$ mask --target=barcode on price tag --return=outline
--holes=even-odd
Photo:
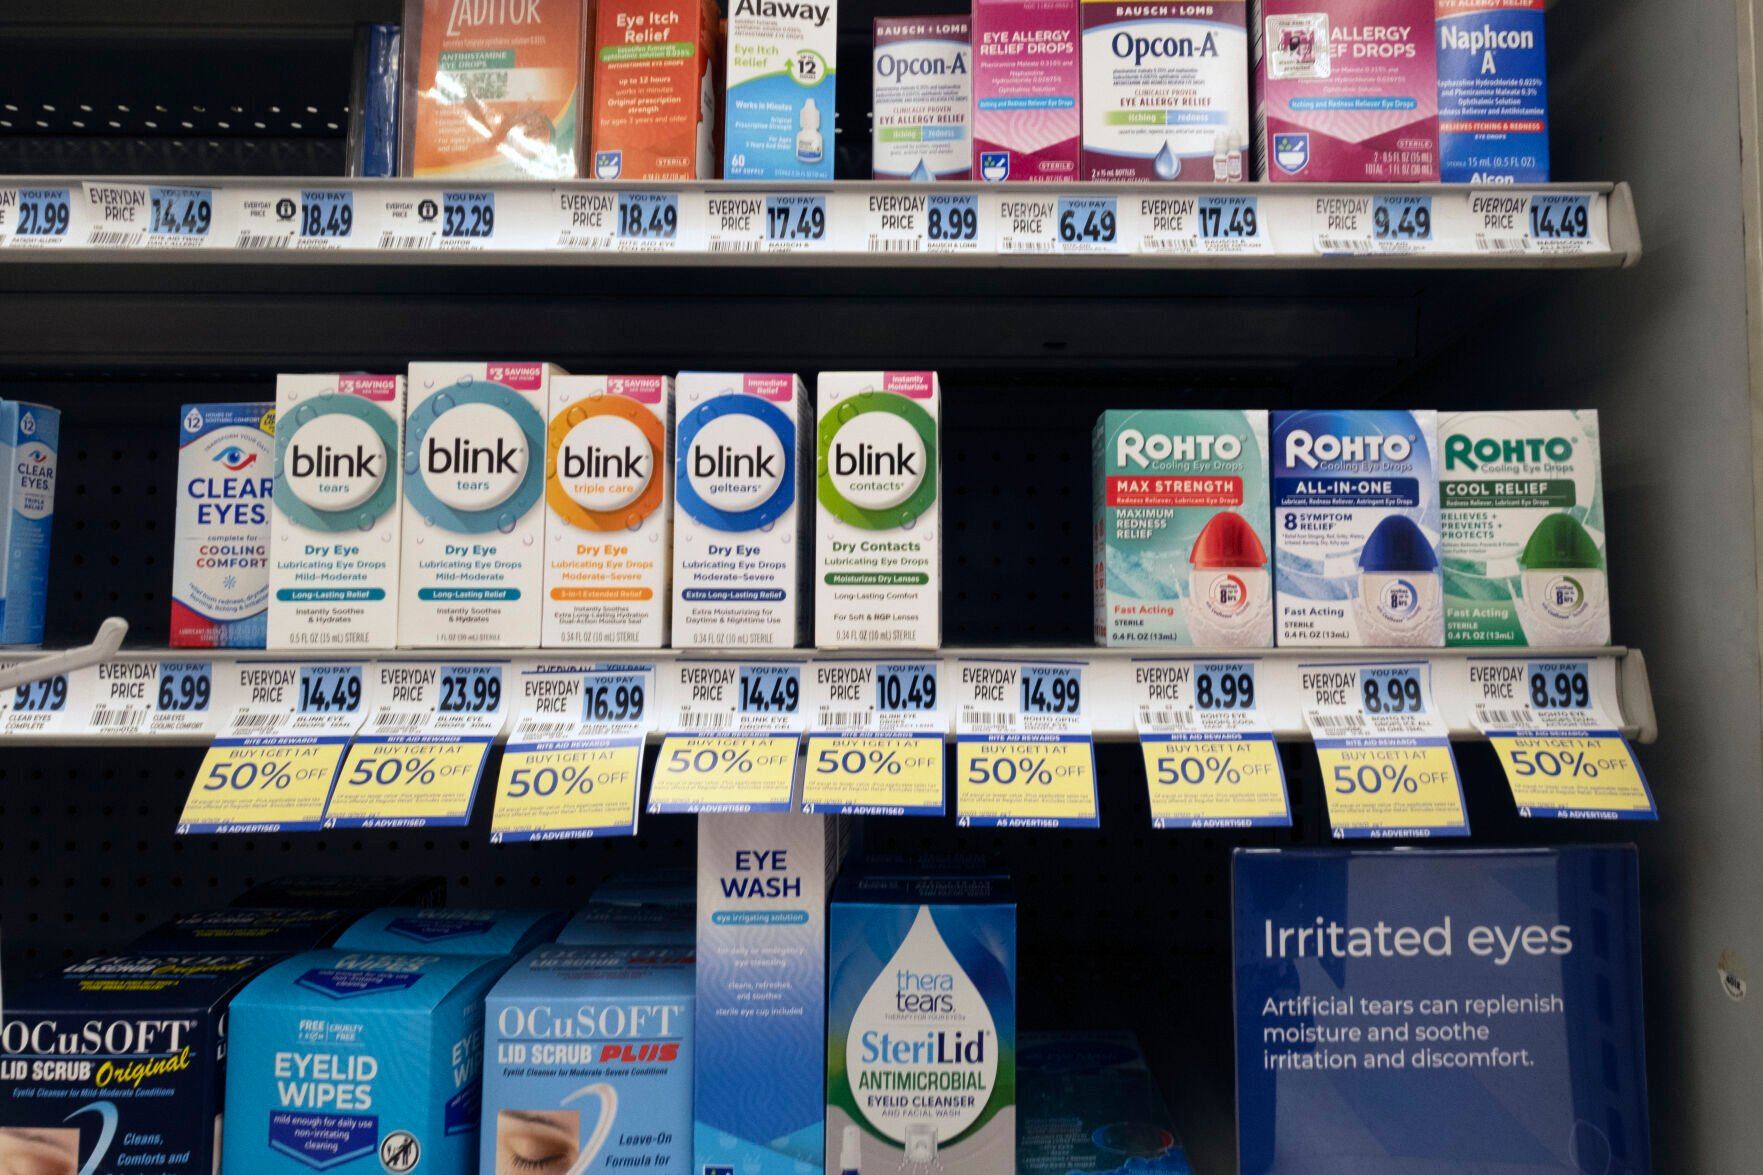
[[[557,227],[553,240],[559,249],[602,251],[612,249],[617,222],[617,197],[610,191],[585,191],[574,189],[557,189],[554,194],[556,203]]]
[[[866,198],[864,227],[867,251],[871,253],[922,253],[925,248],[925,228],[929,197],[927,193],[870,193]]]
[[[1476,191],[1468,196],[1475,250],[1484,253],[1515,254],[1531,253],[1556,255],[1592,252],[1604,247],[1593,196],[1584,194],[1528,193],[1513,191]]]

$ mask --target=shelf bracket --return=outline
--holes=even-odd
[[[128,622],[121,617],[111,617],[102,622],[91,644],[81,647],[32,659],[7,669],[0,669],[0,692],[91,666],[115,656],[128,632]]]

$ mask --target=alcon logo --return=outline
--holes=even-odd
[[[1472,438],[1458,433],[1445,439],[1446,470],[1461,468],[1473,471],[1490,464],[1539,464],[1545,462],[1566,463],[1573,457],[1573,441],[1564,437],[1542,438]]]
[[[810,21],[815,27],[824,26],[830,14],[830,6],[804,3],[784,3],[777,0],[738,0],[732,12],[734,17],[749,16],[778,19]]]
[[[1242,456],[1242,439],[1234,435],[1184,434],[1180,435],[1146,434],[1136,429],[1125,429],[1116,437],[1116,463],[1122,467],[1129,465],[1147,469],[1152,463],[1206,461],[1233,461]]]
[[[884,53],[876,58],[875,67],[877,75],[887,82],[902,82],[913,78],[966,76],[969,72],[966,53],[957,53],[947,57],[930,55],[910,57]]]
[[[514,26],[537,25],[540,21],[540,0],[453,0],[447,31],[449,37],[457,36],[466,31],[482,27],[510,25]]]
[[[1181,59],[1217,57],[1219,52],[1215,36],[1209,32],[1198,41],[1191,37],[1144,37],[1124,31],[1115,34],[1110,43],[1110,50],[1118,59],[1132,59],[1134,65],[1140,65],[1146,59]]]
[[[1286,436],[1285,463],[1288,467],[1300,464],[1313,469],[1323,462],[1405,461],[1411,456],[1413,445],[1412,437],[1376,434],[1344,437],[1328,434],[1314,435],[1305,430],[1295,430]]]

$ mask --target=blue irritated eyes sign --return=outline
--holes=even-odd
[[[1392,1175],[1396,1172],[1639,1175],[1650,1169],[1640,971],[1637,855],[1631,846],[1512,851],[1238,851],[1233,863],[1240,1172],[1246,1173]]]

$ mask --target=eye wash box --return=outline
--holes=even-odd
[[[699,819],[696,1019],[694,1073],[694,1175],[822,1175],[825,1097],[827,956],[826,909],[829,886],[844,854],[847,825],[838,818],[778,813]]]
[[[821,372],[818,383],[817,490],[815,593],[815,645],[820,648],[937,648],[941,642],[940,392],[936,372]]]
[[[686,1175],[692,1164],[692,1121],[694,973],[691,948],[610,948],[550,944],[527,953],[490,991],[485,1007],[486,1067],[479,1172],[494,1175],[533,1171],[572,1175],[640,1170],[659,1175]]]
[[[1437,414],[1430,410],[1303,410],[1272,413],[1272,489],[1275,548],[1277,640],[1283,646],[1440,647],[1444,642],[1444,614],[1437,546],[1440,529]]]
[[[263,648],[267,639],[270,521],[274,493],[275,405],[271,403],[221,403],[183,406],[180,419],[179,480],[170,637],[172,647],[219,648]]]
[[[405,384],[401,375],[278,375],[273,507],[271,522],[267,644],[270,649],[387,649],[397,644],[401,520],[401,459]]]
[[[1437,17],[1441,177],[1447,183],[1508,184],[1546,183],[1550,178],[1547,73],[1544,30],[1547,0],[1437,0]]]
[[[974,178],[990,182],[1076,181],[1079,177],[1082,130],[1079,105],[1081,98],[1080,16],[1078,0],[974,0],[972,21],[974,121],[973,130]]]
[[[0,467],[6,471],[0,482],[0,646],[41,645],[44,635],[48,586],[49,556],[58,460],[60,414],[55,408],[15,401],[0,401]]]
[[[665,376],[558,376],[551,381],[546,449],[546,551],[542,642],[546,647],[665,648],[669,631],[671,562],[673,379]]]
[[[1016,904],[1006,877],[954,875],[899,876],[848,871],[839,880],[830,910],[826,1136],[826,1175],[852,1171],[938,1170],[951,1175],[1016,1175]]]
[[[1446,643],[1453,646],[1589,647],[1609,644],[1610,624],[1598,418],[1595,410],[1446,413],[1439,422],[1444,459],[1441,480]]]
[[[872,60],[872,178],[916,181],[967,180],[972,178],[972,63],[970,15],[883,17],[875,18]]]
[[[541,640],[543,610],[545,449],[550,380],[563,372],[552,364],[532,362],[412,363],[407,414],[403,562],[400,580],[399,644],[404,647],[537,648]]]
[[[353,922],[336,941],[336,950],[402,952],[511,958],[553,937],[565,918],[561,912],[541,910],[482,910],[429,907],[392,907],[376,910]]]
[[[838,0],[732,0],[728,15],[726,38],[726,115],[723,144],[723,179],[790,180],[830,180],[834,178]]]
[[[676,379],[675,504],[672,639],[678,648],[790,648],[800,643],[806,629],[807,549],[807,440],[810,411],[802,381],[793,374],[681,372]]]
[[[1249,45],[1245,0],[1082,0],[1083,120],[1082,179],[1098,181],[1144,180],[1194,182],[1241,182],[1248,179],[1243,157],[1249,142]]]
[[[357,1175],[412,1171],[443,1175],[469,1175],[476,1167],[482,1089],[484,996],[508,965],[507,959],[327,950],[293,956],[258,976],[232,1003],[232,1052],[228,1071],[224,1169],[276,1175],[308,1175],[315,1170]]]
[[[1217,648],[1270,647],[1273,642],[1273,585],[1269,567],[1268,420],[1266,412],[1227,410],[1109,410],[1099,416],[1092,436],[1095,640],[1103,646],[1174,644]]]

